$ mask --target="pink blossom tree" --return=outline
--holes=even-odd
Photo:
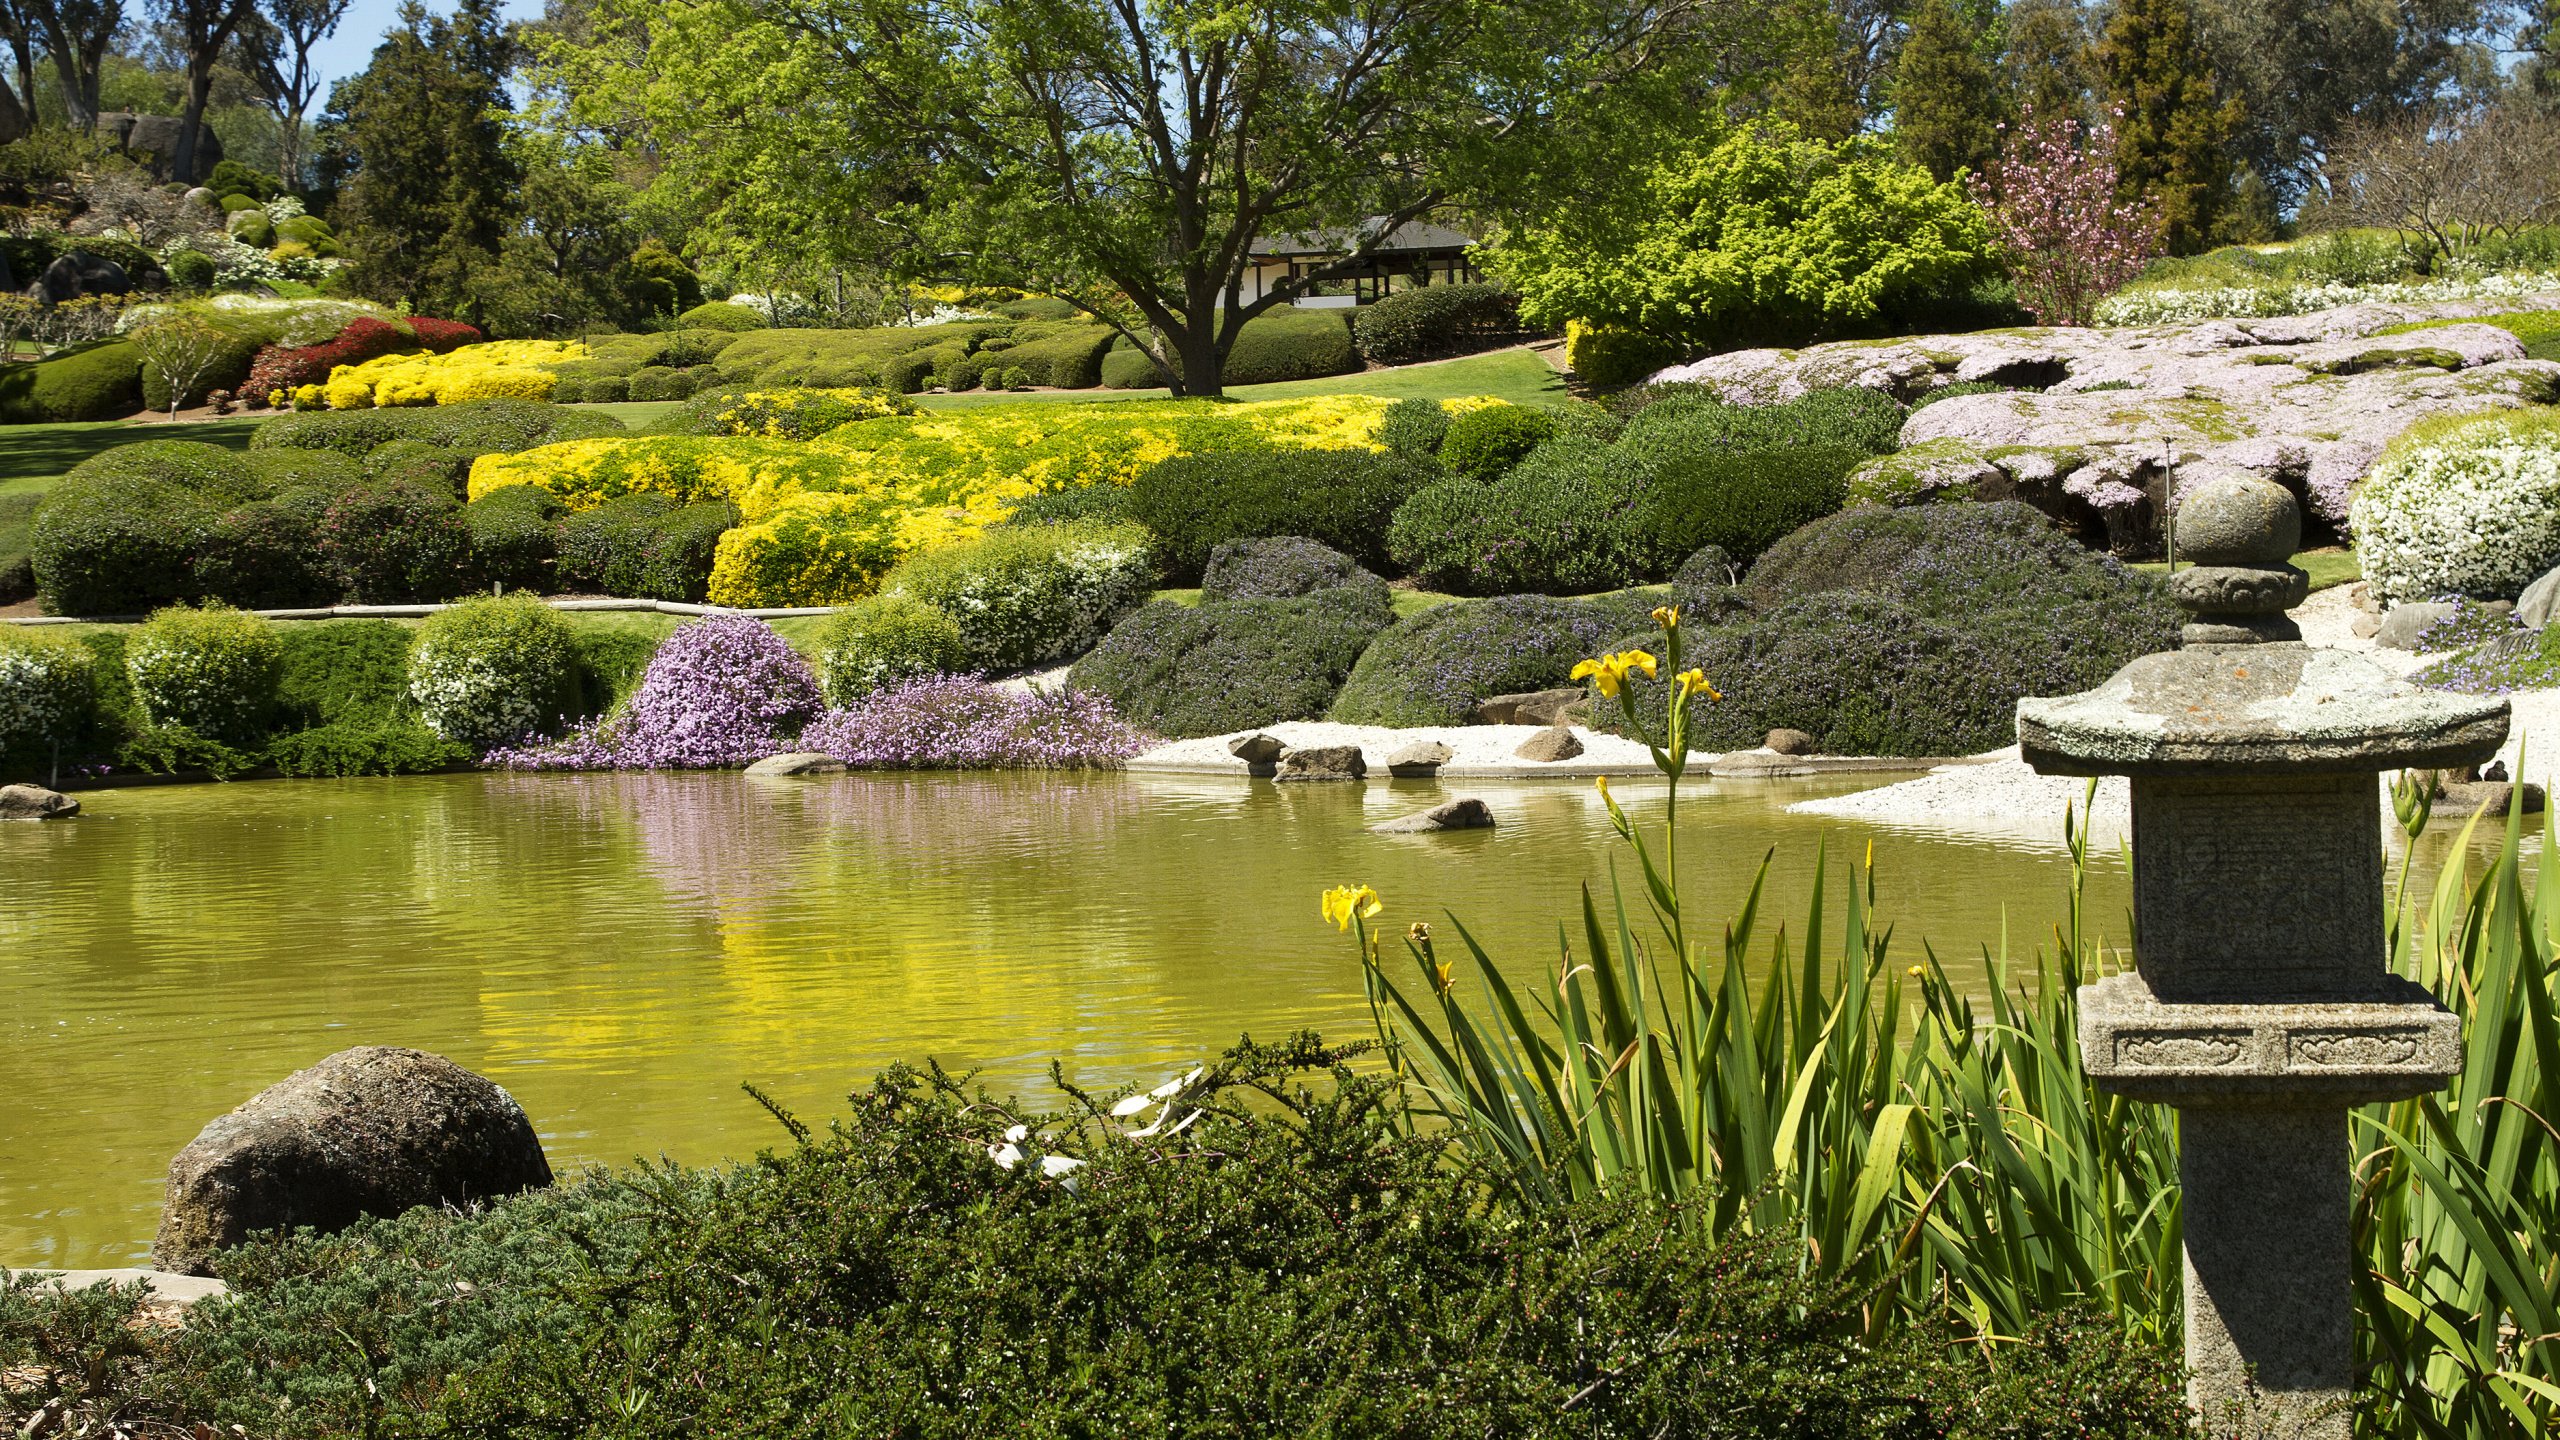
[[[2103,120],[2084,136],[2078,120],[2038,118],[2030,105],[2015,128],[2003,126],[2005,144],[1999,157],[1966,181],[2005,252],[2020,304],[2045,325],[2086,326],[2098,301],[2135,277],[2162,247],[2160,227],[2147,202],[2119,203],[2113,124]]]

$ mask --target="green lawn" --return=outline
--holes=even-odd
[[[2352,549],[2331,549],[2297,553],[2290,562],[2305,571],[2310,577],[2309,592],[2314,593],[2343,584],[2350,584],[2362,579],[2360,562]],[[2166,562],[2138,562],[2132,567],[2156,574],[2166,572]]]
[[[1228,398],[1250,401],[1358,393],[1398,400],[1409,398],[1451,399],[1484,394],[1521,405],[1553,404],[1568,397],[1563,378],[1538,355],[1516,348],[1455,360],[1309,380],[1229,387]],[[1087,402],[1168,398],[1165,389],[1048,392],[1036,394],[978,393],[915,396],[919,403],[934,409],[963,409],[996,404],[1032,402]]]
[[[127,420],[95,422],[10,425],[0,435],[0,493],[46,489],[78,463],[106,450],[143,440],[167,439],[216,444],[232,450],[246,450],[252,433],[265,417],[221,420],[176,426],[139,425]]]

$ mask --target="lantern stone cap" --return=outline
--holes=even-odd
[[[2479,697],[2427,689],[2394,676],[2361,655],[2291,643],[2196,646],[2136,658],[2096,689],[2065,697],[2021,699],[2016,710],[2022,757],[2039,773],[2077,776],[2118,774],[2156,778],[2358,771],[2465,766],[2491,759],[2508,734],[2510,707],[2505,697]]]
[[[2184,1107],[2251,1107],[2320,1104],[2340,1106],[2401,1100],[2439,1089],[2462,1068],[2461,1021],[2415,981],[2386,973],[2368,998],[2360,1002],[2175,1004],[2158,1001],[2138,974],[2105,977],[2080,989],[2078,1030],[2086,1075],[2101,1091]]]

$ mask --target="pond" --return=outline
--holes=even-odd
[[[1361,829],[1450,794],[1429,782],[1307,787],[1170,775],[902,774],[766,782],[724,773],[579,776],[489,774],[91,791],[78,821],[0,826],[0,1263],[73,1267],[138,1263],[149,1251],[168,1159],[210,1119],[320,1056],[356,1044],[409,1045],[444,1054],[506,1086],[530,1114],[558,1171],[661,1155],[689,1163],[747,1156],[784,1138],[739,1082],[762,1086],[805,1118],[823,1119],[888,1061],[934,1059],[1010,1090],[1041,1084],[1052,1056],[1081,1084],[1161,1079],[1234,1041],[1310,1028],[1348,1039],[1369,1032],[1352,943],[1318,918],[1323,887],[1366,882],[1386,897],[1382,925],[1458,914],[1520,975],[1546,968],[1584,880],[1605,886],[1619,847],[1586,783],[1470,783],[1502,819],[1494,831],[1383,837]],[[2022,951],[2061,917],[2069,866],[2055,825],[1963,838],[1784,814],[1785,804],[1858,783],[1757,781],[1692,785],[1682,804],[1683,869],[1698,916],[1733,914],[1764,851],[1778,851],[1763,923],[1800,933],[1818,844],[1839,864],[1874,847],[1878,912],[1912,961],[1926,936],[1969,986],[1984,984],[1978,950],[2007,932]],[[2092,915],[2120,934],[2128,887],[2112,851],[2093,863]],[[1616,788],[1640,820],[1659,822],[1659,783],[1628,780]]]

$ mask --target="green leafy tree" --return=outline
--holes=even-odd
[[[620,272],[637,241],[632,188],[618,176],[615,154],[604,144],[587,143],[551,125],[524,124],[510,132],[509,153],[524,177],[517,197],[522,218],[502,245],[503,261],[490,283],[480,286],[478,296],[496,334],[550,334],[592,322],[626,323],[647,317],[626,315]]]
[[[2468,43],[2498,11],[2478,0],[2196,0],[2195,21],[2216,74],[2245,108],[2231,136],[2232,149],[2272,188],[2271,203],[2284,208],[2323,188],[2330,152],[2360,119],[2390,115],[2423,105],[2459,83],[2470,62],[2487,56],[2487,46]]]
[[[1975,53],[1980,36],[1948,0],[1926,0],[1914,14],[1896,63],[1893,83],[1895,140],[1900,158],[1927,170],[1940,184],[1951,180],[1959,170],[1979,170],[1996,152],[2003,97],[1991,68]]]
[[[1583,181],[1581,161],[1627,117],[1689,116],[1759,9],[1736,0],[1029,0],[599,0],[588,45],[548,44],[544,82],[575,94],[581,122],[645,133],[710,219],[696,243],[743,262],[762,252],[1063,296],[1147,348],[1191,395],[1220,394],[1224,358],[1249,319],[1361,264],[1391,227],[1475,197]],[[1333,235],[1349,256],[1255,296],[1246,287],[1257,242],[1310,231]]]
[[[14,0],[22,25],[52,58],[58,79],[66,118],[73,129],[92,130],[100,112],[101,77],[106,55],[128,18],[120,0]]]
[[[2091,43],[2085,18],[2075,0],[2018,0],[2002,18],[2005,39],[1999,64],[2008,93],[2007,110],[2060,120],[2071,119],[2086,123],[2095,119],[2090,101],[2098,83],[2091,70]]]
[[[1618,204],[1560,215],[1543,228],[1505,233],[1485,253],[1485,266],[1521,290],[1523,318],[1548,326],[1571,320],[1635,329],[1694,348],[1811,339],[1873,320],[1901,303],[1972,282],[1991,271],[1996,255],[1984,216],[1959,185],[1937,183],[1923,169],[1894,161],[1883,142],[1869,137],[1833,145],[1806,139],[1780,123],[1737,130],[1719,143],[1664,160]]]
[[[277,169],[288,185],[298,190],[307,183],[303,174],[306,120],[323,78],[312,51],[335,31],[351,0],[267,0],[266,12],[241,28],[241,62],[255,86],[259,101],[269,109],[277,124],[280,139]]]
[[[359,292],[382,302],[405,301],[419,311],[477,322],[485,317],[474,286],[497,268],[501,243],[515,225],[522,172],[505,151],[505,128],[497,116],[509,107],[504,83],[515,54],[499,13],[499,0],[461,0],[452,16],[430,16],[417,0],[405,0],[399,27],[388,34],[363,72],[333,87],[324,126],[340,169],[353,169],[340,198],[340,226],[355,256],[351,276]]]
[[[2148,199],[2160,211],[2165,245],[2171,254],[2193,254],[2210,247],[2218,222],[2232,195],[2233,163],[2225,144],[2246,113],[2236,100],[2226,103],[2216,93],[2211,61],[2200,40],[2187,0],[2120,0],[2094,55],[2109,102],[2120,112],[2116,127],[2119,180],[2125,200]]]

